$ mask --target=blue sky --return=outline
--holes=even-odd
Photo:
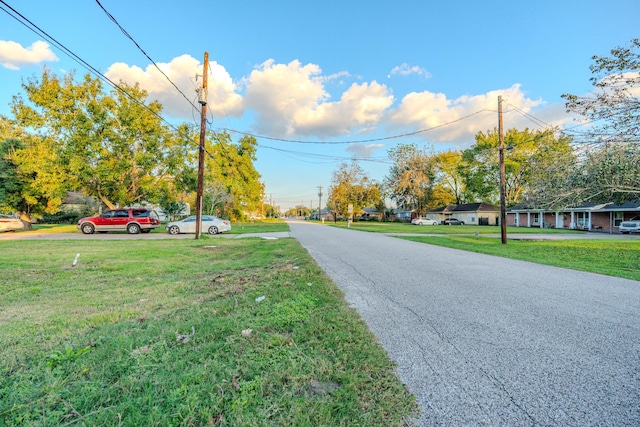
[[[639,34],[640,1],[441,1],[325,1],[321,2],[281,1],[147,1],[99,0],[102,5],[186,95],[196,101],[195,74],[201,74],[204,51],[209,53],[210,66],[208,103],[212,128],[237,130],[259,136],[257,168],[265,184],[267,197],[284,209],[301,203],[316,208],[319,185],[327,195],[332,172],[343,162],[355,156],[372,179],[382,180],[388,171],[387,150],[400,143],[431,147],[435,152],[466,148],[474,142],[474,134],[497,128],[497,96],[504,97],[505,128],[543,129],[547,126],[575,126],[562,101],[562,93],[585,94],[591,90],[589,66],[593,55],[607,55],[613,47],[625,45]],[[1,0],[0,9],[0,114],[8,115],[12,96],[21,92],[21,80],[41,73],[43,65],[60,74],[74,69],[79,77],[88,72],[84,67],[3,11],[13,8],[96,69],[115,81],[137,82],[164,105],[164,117],[172,123],[200,121],[190,105],[109,18],[95,0]],[[402,138],[383,139],[427,129],[433,129]]]

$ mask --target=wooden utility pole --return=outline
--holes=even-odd
[[[319,196],[318,213],[318,220],[321,220],[322,212],[322,194],[323,196],[322,190],[322,186],[318,186],[319,191],[318,196]]]
[[[199,146],[198,169],[198,176],[196,202],[196,228],[195,239],[199,239],[201,231],[202,207],[202,198],[203,194],[205,142],[206,131],[207,97],[208,60],[208,52],[204,52],[203,76],[202,87],[200,88],[199,101],[201,105],[201,122]]]
[[[498,120],[499,142],[499,157],[500,179],[500,215],[501,239],[503,245],[507,243],[506,218],[506,200],[505,175],[504,152],[505,148],[504,143],[503,126],[502,103],[502,97],[498,96]]]

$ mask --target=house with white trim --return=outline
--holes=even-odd
[[[618,228],[621,222],[640,215],[640,199],[619,204],[613,203],[587,203],[573,207],[569,207],[562,209],[546,209],[524,204],[513,206],[507,210],[507,226],[550,228],[573,229],[590,231],[619,232]]]

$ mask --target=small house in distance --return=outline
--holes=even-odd
[[[472,203],[453,205],[449,205],[429,211],[427,213],[427,217],[436,220],[440,222],[446,219],[455,218],[462,221],[466,224],[473,225],[498,225],[499,221],[500,209],[493,205],[483,202]]]

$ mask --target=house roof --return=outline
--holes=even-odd
[[[498,212],[499,208],[493,205],[483,202],[475,202],[477,203],[472,203],[453,205],[449,205],[427,211],[430,213],[447,213],[454,212],[458,213],[463,212]]]
[[[493,205],[483,202],[479,202],[475,203],[472,203],[456,205],[453,211],[458,212],[495,212],[499,211],[499,208]]]

